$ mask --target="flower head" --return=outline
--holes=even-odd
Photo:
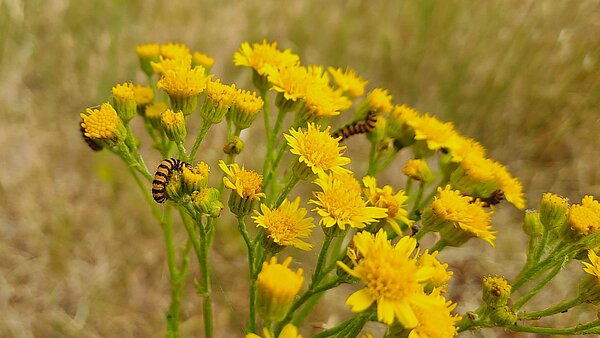
[[[290,129],[289,134],[284,134],[290,148],[291,153],[298,156],[298,162],[303,163],[311,169],[312,173],[319,175],[323,175],[328,171],[332,171],[338,173],[349,173],[348,169],[341,167],[350,163],[350,159],[341,155],[346,148],[345,146],[340,146],[337,140],[330,136],[330,127],[320,132],[320,126],[310,123],[306,131],[300,129],[296,130]]]
[[[328,84],[321,84],[313,82],[309,82],[303,97],[304,107],[302,114],[299,118],[300,121],[314,121],[324,117],[338,116],[341,112],[347,109],[353,104],[349,99],[342,95],[341,91],[332,89]]]
[[[161,123],[164,130],[169,139],[176,142],[182,142],[187,134],[185,121],[183,112],[175,112],[170,109],[166,109],[161,115]]]
[[[315,183],[323,190],[319,192],[313,192],[314,199],[308,202],[316,205],[315,210],[321,217],[320,224],[327,228],[336,226],[343,230],[348,225],[354,228],[363,228],[367,224],[375,222],[379,219],[387,217],[387,213],[385,208],[367,206],[361,195],[361,187],[351,173],[337,174],[330,173],[316,179]]]
[[[198,95],[205,90],[212,75],[207,75],[204,68],[200,66],[191,69],[191,55],[181,59],[177,59],[179,63],[168,69],[163,68],[162,76],[157,84],[157,88],[163,89],[169,96],[174,110],[181,110],[187,116],[195,109]]]
[[[215,63],[215,59],[203,53],[195,51],[192,55],[192,67],[201,66],[207,70],[210,70],[214,64]]]
[[[331,75],[332,75],[334,83],[346,94],[352,97],[358,97],[364,94],[365,87],[368,82],[357,75],[355,71],[349,68],[342,70],[341,68],[337,68],[329,67],[328,70]]]
[[[235,101],[238,94],[235,84],[227,85],[220,82],[220,80],[208,81],[206,91],[207,97],[201,110],[200,113],[204,120],[214,124],[219,123],[229,111]]]
[[[168,105],[163,101],[160,101],[154,104],[151,104],[145,107],[145,115],[155,129],[159,129],[162,128],[161,123],[162,113],[168,109]]]
[[[443,296],[435,292],[428,295],[422,295],[415,298],[421,298],[420,301],[415,302],[412,308],[415,314],[418,323],[415,328],[410,331],[408,338],[422,338],[445,337],[453,337],[458,333],[455,325],[461,318],[460,316],[451,314],[457,304],[446,300]]]
[[[265,102],[253,92],[238,89],[233,108],[230,110],[229,117],[235,126],[241,130],[249,127],[263,108]]]
[[[151,87],[147,86],[143,86],[139,84],[138,84],[133,88],[135,99],[138,109],[144,109],[144,107],[152,103],[154,99],[154,93]]]
[[[190,55],[190,50],[185,44],[181,43],[176,43],[168,42],[170,43],[160,45],[160,52],[162,57],[166,59],[176,59],[185,57]]]
[[[269,68],[281,69],[296,65],[299,63],[299,56],[292,53],[289,49],[282,51],[277,48],[277,43],[275,42],[270,44],[263,40],[262,43],[254,43],[251,45],[247,42],[242,43],[240,50],[234,54],[234,64],[237,66],[245,66],[253,68],[260,76],[266,76]]]
[[[385,114],[390,113],[392,109],[392,105],[391,103],[392,97],[387,90],[380,88],[376,88],[367,94],[367,101],[369,106],[369,110],[374,110],[380,113]]]
[[[447,244],[453,246],[460,246],[470,238],[475,237],[481,238],[494,247],[495,231],[491,230],[490,219],[493,211],[486,212],[483,208],[482,203],[468,196],[464,196],[460,191],[451,189],[449,185],[443,189],[439,186],[437,190],[438,194],[434,199],[430,208],[425,209],[422,218],[423,225],[433,231],[439,231],[442,237]]]
[[[126,129],[122,122],[117,115],[117,113],[110,103],[105,103],[101,105],[100,109],[86,109],[86,113],[81,113],[80,115],[82,119],[81,127],[84,127],[84,135],[93,140],[97,140],[105,142],[111,145],[116,145],[124,141],[127,135]]]
[[[393,229],[397,234],[401,235],[402,231],[397,222],[398,221],[409,226],[413,224],[412,220],[408,218],[408,211],[404,208],[406,207],[408,198],[403,190],[400,190],[394,194],[393,189],[389,184],[381,188],[377,187],[377,182],[375,177],[365,176],[362,181],[365,187],[364,192],[370,205],[386,209],[387,213],[386,221]]]
[[[504,196],[509,203],[513,204],[516,208],[521,209],[525,209],[525,202],[522,184],[519,180],[511,175],[505,166],[498,162],[494,162],[494,166],[493,170],[495,178],[500,189],[504,194]]]
[[[193,167],[185,165],[182,168],[182,173],[184,189],[189,193],[200,190],[206,186],[208,182],[208,176],[210,171],[209,167],[206,163],[201,161]]]
[[[292,258],[288,257],[281,263],[277,263],[277,257],[272,257],[269,262],[264,262],[261,271],[258,275],[257,281],[258,295],[258,309],[265,320],[274,321],[279,321],[283,319],[291,306],[303,283],[303,270],[300,268],[295,272],[289,268]]]
[[[160,46],[157,44],[143,44],[145,45],[140,45],[136,47],[136,51],[140,62],[140,66],[143,72],[149,77],[153,74],[153,70],[151,66],[151,62],[155,62],[159,61],[160,53]]]
[[[262,176],[253,170],[246,170],[243,166],[240,170],[239,164],[235,163],[228,165],[223,161],[219,161],[219,166],[230,178],[224,177],[223,182],[226,187],[236,192],[236,193],[240,198],[257,200],[266,196],[262,191]]]
[[[403,166],[402,171],[406,176],[414,180],[424,182],[429,182],[433,179],[433,175],[426,161],[422,159],[411,159]]]
[[[429,282],[425,287],[426,291],[431,291],[435,288],[441,292],[446,292],[448,282],[453,274],[453,272],[448,270],[448,263],[442,263],[436,258],[439,252],[435,251],[433,253],[429,253],[427,249],[425,252],[418,257],[417,265],[421,267],[432,267],[434,271]]]
[[[482,298],[484,302],[488,305],[492,307],[499,307],[507,305],[509,299],[511,295],[511,291],[512,287],[505,278],[498,276],[488,276],[482,279]]]
[[[267,68],[267,72],[268,80],[272,85],[271,89],[283,95],[284,99],[290,101],[297,101],[305,97],[310,79],[309,78],[308,68],[298,65],[278,69],[274,68]]]
[[[572,231],[579,236],[585,236],[597,232],[600,228],[600,203],[591,196],[587,195],[582,199],[581,204],[573,204],[569,207],[568,222]]]
[[[119,116],[123,121],[125,123],[129,122],[136,114],[137,111],[136,107],[136,103],[134,87],[132,83],[125,83],[121,84],[118,84],[112,88],[113,105]]]
[[[219,217],[221,211],[224,207],[220,200],[220,193],[218,189],[214,188],[207,188],[205,187],[193,192],[191,195],[191,200],[196,210],[202,214],[207,215],[214,218]]]
[[[593,276],[598,279],[599,284],[600,282],[600,259],[596,253],[592,250],[588,250],[588,258],[590,262],[584,262],[582,261],[583,266],[584,266],[583,270],[587,273]]]
[[[305,217],[308,210],[299,207],[300,202],[300,198],[296,198],[293,203],[286,199],[279,207],[271,209],[266,204],[261,204],[261,213],[255,211],[256,215],[252,217],[259,227],[265,228],[268,240],[283,248],[285,246],[292,246],[302,250],[310,250],[313,246],[301,239],[310,237],[313,227],[313,217]]]
[[[552,193],[544,193],[542,199],[540,207],[540,211],[539,215],[541,223],[548,229],[556,228],[564,224],[567,218],[569,207],[568,198],[562,197]]]
[[[415,139],[425,141],[428,148],[434,151],[444,148],[446,149],[456,147],[456,143],[458,139],[458,134],[455,129],[453,124],[450,122],[442,122],[435,117],[427,114],[421,116],[412,124],[415,132]]]
[[[352,240],[357,249],[359,260],[352,259],[353,269],[338,260],[338,265],[351,275],[359,279],[365,284],[364,288],[354,293],[347,299],[346,304],[352,307],[352,312],[362,312],[376,302],[378,320],[389,325],[397,320],[406,328],[412,328],[418,325],[418,319],[413,307],[418,304],[427,305],[421,301],[424,294],[423,286],[431,279],[434,269],[429,266],[419,266],[416,259],[413,255],[417,243],[415,239],[407,236],[401,238],[394,246],[387,238],[385,230],[381,230],[375,235],[364,231],[356,234]]]

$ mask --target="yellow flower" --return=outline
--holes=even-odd
[[[281,69],[293,66],[299,64],[299,56],[293,53],[288,49],[281,52],[277,47],[277,43],[268,44],[265,39],[261,44],[255,42],[251,45],[247,42],[242,43],[240,50],[234,54],[234,64],[237,66],[245,66],[253,68],[260,76],[267,76],[267,71],[269,67],[277,69]]]
[[[219,79],[215,81],[208,81],[206,91],[207,97],[200,111],[200,113],[204,120],[208,121],[213,124],[219,123],[226,115],[237,98],[238,92],[234,84],[230,85],[222,84]]]
[[[448,149],[450,153],[453,162],[460,162],[464,160],[469,157],[478,157],[482,158],[486,157],[486,151],[484,147],[477,141],[473,139],[462,136],[463,135],[456,134],[454,138],[453,142],[448,144]]]
[[[429,182],[434,177],[426,161],[422,159],[411,159],[403,166],[402,171],[406,176],[414,180],[425,182]]]
[[[482,203],[468,196],[464,196],[459,190],[451,190],[449,185],[443,189],[439,186],[437,190],[438,195],[435,197],[431,207],[424,210],[422,217],[423,224],[428,230],[439,231],[443,239],[448,245],[455,246],[459,246],[463,244],[471,237],[479,237],[494,247],[495,231],[491,230],[490,219],[493,211],[486,212],[483,208]]]
[[[341,111],[348,109],[353,104],[349,99],[342,95],[343,92],[334,90],[328,85],[309,82],[303,97],[304,107],[303,116],[300,117],[300,121],[313,121],[320,118],[339,115]]]
[[[161,123],[164,130],[169,139],[176,142],[180,142],[184,141],[186,134],[186,126],[184,116],[182,112],[175,112],[170,109],[168,109],[161,114]]]
[[[374,110],[380,113],[385,114],[390,113],[392,109],[392,105],[391,103],[392,97],[387,90],[380,88],[376,88],[367,94],[367,101],[369,106],[369,110]]]
[[[418,266],[423,267],[432,267],[434,271],[429,282],[425,287],[426,291],[431,291],[434,289],[438,290],[441,292],[446,292],[447,288],[447,284],[454,272],[448,270],[448,263],[441,263],[437,258],[438,252],[429,253],[427,249],[423,254],[419,256],[417,263]]]
[[[415,328],[410,331],[408,338],[447,338],[456,336],[458,330],[454,324],[462,318],[460,316],[452,314],[452,310],[456,307],[456,303],[447,300],[441,295],[435,292],[429,295],[421,295],[416,299],[421,298],[413,304],[412,308],[415,314],[418,323]]]
[[[407,147],[414,143],[415,137],[414,127],[419,120],[419,113],[414,109],[406,105],[394,105],[390,114],[390,117],[386,126],[386,132],[388,136],[396,140],[399,145],[403,147]]]
[[[393,189],[390,185],[386,185],[382,188],[378,188],[376,178],[369,176],[365,176],[362,181],[365,187],[364,191],[370,205],[386,209],[387,213],[386,221],[399,236],[403,233],[397,222],[398,221],[410,226],[415,222],[408,218],[408,211],[404,208],[406,207],[408,198],[403,190],[399,190],[396,194],[393,193]]]
[[[584,266],[583,270],[587,273],[595,277],[598,281],[600,284],[600,259],[596,253],[592,250],[588,250],[588,258],[590,262],[590,263],[581,261]]]
[[[191,97],[196,96],[205,90],[210,77],[206,75],[203,67],[197,67],[193,69],[189,69],[185,67],[165,71],[161,79],[157,82],[157,88],[165,90],[169,96],[180,97]]]
[[[562,197],[552,193],[544,193],[542,199],[540,207],[539,218],[541,222],[547,229],[551,229],[556,228],[563,225],[567,218],[569,206],[568,198]]]
[[[518,179],[514,177],[510,174],[505,166],[495,161],[493,170],[495,178],[500,189],[504,194],[505,199],[512,204],[517,208],[521,210],[525,208],[525,202],[522,185]]]
[[[296,101],[305,97],[307,91],[309,80],[307,68],[299,65],[279,69],[268,67],[266,69],[268,80],[272,85],[271,89],[282,94],[285,99],[291,101]]]
[[[266,196],[262,191],[262,176],[253,170],[247,170],[243,167],[240,169],[239,165],[235,163],[228,165],[223,161],[219,161],[219,167],[231,178],[224,177],[223,182],[226,187],[236,192],[240,198],[257,200]]]
[[[140,66],[144,73],[149,77],[153,74],[153,70],[151,66],[151,62],[155,62],[159,61],[160,53],[160,46],[157,44],[143,44],[145,45],[140,45],[136,47],[136,51],[140,62]]]
[[[511,295],[512,286],[508,282],[505,278],[498,276],[488,276],[483,278],[482,283],[482,299],[488,306],[498,308],[507,305],[509,299]]]
[[[165,58],[161,56],[157,62],[151,62],[151,66],[153,69],[154,73],[161,75],[167,71],[172,70],[181,69],[179,68],[187,69],[191,69],[191,56],[186,56],[179,58],[171,59]]]
[[[220,200],[220,193],[218,189],[214,188],[203,188],[192,192],[191,196],[191,201],[198,212],[204,215],[215,218],[220,216],[221,211],[224,207]]]
[[[321,217],[319,224],[327,228],[336,226],[343,230],[348,225],[354,228],[363,228],[367,224],[375,222],[379,219],[387,217],[386,209],[377,207],[366,206],[366,204],[361,197],[361,190],[360,185],[351,174],[339,174],[335,175],[330,173],[316,179],[315,183],[320,186],[322,192],[313,192],[314,199],[308,202],[317,205],[314,209]]]
[[[349,95],[352,97],[358,97],[364,94],[365,87],[368,82],[357,75],[355,71],[347,67],[344,72],[341,68],[328,67],[328,71],[332,76],[335,83],[344,93]]]
[[[190,69],[191,63],[191,56],[184,58],[180,64],[171,69],[163,69],[162,77],[157,84],[157,88],[162,89],[169,95],[173,109],[182,111],[186,116],[192,113],[196,107],[198,95],[205,90],[212,75],[205,74],[204,68],[200,66]]]
[[[195,51],[192,55],[192,67],[199,66],[201,66],[208,70],[214,65],[215,61],[215,59],[203,53]]]
[[[391,326],[395,319],[406,328],[412,328],[417,326],[418,318],[413,307],[420,304],[426,307],[431,307],[428,303],[422,303],[424,293],[423,286],[431,278],[434,271],[433,267],[419,267],[413,254],[417,243],[415,239],[407,236],[401,238],[394,246],[387,238],[386,232],[382,229],[376,235],[363,231],[354,236],[353,241],[358,251],[359,260],[352,259],[353,265],[352,269],[338,260],[338,265],[351,275],[359,279],[365,284],[364,288],[354,293],[347,299],[346,304],[352,307],[352,312],[361,312],[369,308],[372,304],[376,303],[378,320]]]
[[[152,124],[153,128],[159,129],[162,127],[161,124],[162,113],[168,109],[168,105],[163,101],[160,101],[154,104],[151,104],[145,107],[145,114],[148,119]]]
[[[190,55],[190,50],[185,44],[171,43],[163,44],[160,47],[160,52],[162,57],[168,59],[176,59],[184,57]]]
[[[300,202],[300,198],[296,198],[295,202],[290,202],[287,198],[277,209],[270,209],[267,205],[263,204],[260,206],[262,213],[255,211],[256,216],[252,217],[257,225],[266,229],[266,237],[279,246],[292,246],[307,251],[311,249],[312,245],[302,240],[302,238],[309,238],[313,227],[313,217],[305,217],[308,210],[299,207]]]
[[[134,87],[132,83],[124,83],[122,84],[118,84],[112,88],[113,105],[119,116],[125,123],[129,122],[137,113]]]
[[[304,278],[302,269],[300,268],[295,272],[288,267],[292,261],[291,257],[286,258],[281,264],[277,263],[277,257],[272,257],[269,262],[264,262],[261,270],[257,278],[258,300],[258,311],[265,320],[272,321],[281,321],[286,315],[302,286]]]
[[[298,161],[304,164],[311,169],[312,173],[319,175],[323,175],[328,171],[332,171],[338,173],[346,173],[350,170],[341,167],[350,163],[350,159],[341,155],[346,148],[345,146],[340,146],[337,140],[330,136],[330,126],[324,131],[320,131],[320,126],[310,123],[306,132],[300,129],[296,130],[290,129],[289,134],[284,134],[290,148],[291,153],[298,156]]]
[[[208,181],[208,176],[210,171],[209,166],[205,163],[201,161],[194,167],[189,166],[185,165],[182,168],[183,185],[185,190],[189,193],[200,190],[206,186]]]
[[[593,197],[588,195],[583,198],[581,204],[574,204],[569,207],[568,220],[571,229],[578,235],[583,236],[597,232],[600,227],[600,204]]]
[[[133,89],[136,103],[139,109],[152,103],[154,99],[154,93],[151,87],[147,86],[143,86],[139,84],[137,84]]]
[[[84,128],[84,135],[92,139],[106,142],[110,145],[116,145],[124,141],[128,133],[113,107],[108,102],[101,105],[100,109],[86,109],[86,113],[81,113],[80,116],[83,121],[80,126]]]
[[[425,114],[417,119],[416,123],[414,124],[415,138],[417,140],[424,140],[426,143],[428,148],[435,151],[441,149],[441,148],[450,149],[456,146],[458,138],[458,133],[455,131],[454,126],[451,122],[443,122],[432,116]]]
[[[298,329],[292,324],[288,324],[284,326],[284,327],[277,338],[302,338],[302,336],[298,333]],[[268,328],[264,327],[263,330],[264,338],[274,338],[274,337],[271,333]],[[245,338],[262,338],[262,337],[258,335],[253,333],[248,333]]]
[[[495,191],[500,189],[499,183],[494,172],[499,164],[490,159],[472,154],[463,159],[459,164],[458,168],[453,171],[450,177],[450,182],[454,188],[460,190],[470,196],[477,198],[489,198]]]
[[[230,111],[229,117],[235,126],[241,130],[249,127],[263,108],[264,102],[261,98],[257,96],[255,92],[251,92],[246,90],[238,90],[234,106]]]
[[[139,57],[139,58],[154,59],[158,59],[158,58],[160,54],[160,46],[157,44],[142,44],[144,45],[139,45],[136,47],[136,51]]]

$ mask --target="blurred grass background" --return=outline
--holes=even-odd
[[[134,48],[141,43],[179,41],[217,58],[213,72],[224,80],[250,89],[249,70],[234,68],[231,56],[243,41],[257,42],[265,38],[301,55],[304,64],[351,67],[370,81],[369,88],[377,86],[389,89],[396,103],[406,103],[455,123],[462,133],[478,139],[525,184],[529,205],[536,208],[542,192],[551,191],[578,201],[584,194],[600,195],[600,137],[600,0],[504,1],[449,0],[445,1],[196,1],[147,1],[0,0],[0,261],[0,337],[143,337],[164,335],[169,293],[161,230],[149,212],[123,164],[107,154],[92,154],[79,137],[78,114],[85,107],[107,101],[113,84],[132,80],[143,81]],[[450,295],[458,303],[460,312],[477,307],[480,277],[488,272],[513,277],[524,258],[525,238],[519,233],[522,214],[503,203],[493,220],[500,231],[496,250],[474,241],[465,248],[447,250],[442,256],[456,273]],[[245,259],[239,237],[217,238],[219,250],[213,253],[216,329],[219,337],[243,335],[239,311],[246,308]],[[348,311],[342,303],[350,292],[342,290],[327,298],[311,319],[315,326],[345,317]],[[191,287],[183,305],[183,336],[200,336],[200,304]],[[571,295],[582,269],[573,263],[571,279],[565,274],[539,303],[551,304]],[[217,129],[207,146],[207,157],[218,155],[224,140]],[[574,325],[580,318],[576,311],[539,325]],[[503,330],[488,330],[464,336],[510,336]],[[386,172],[389,182],[399,177],[398,166]],[[152,167],[159,159],[153,154],[146,162]],[[304,334],[313,332],[307,323]]]

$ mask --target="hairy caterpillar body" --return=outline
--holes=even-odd
[[[353,135],[366,133],[370,132],[375,128],[377,120],[377,115],[375,111],[369,111],[365,120],[357,121],[344,126],[332,133],[332,136],[335,138],[341,137],[340,142],[349,137]]]
[[[181,171],[182,167],[187,164],[185,162],[175,159],[172,158],[161,161],[157,167],[154,177],[152,185],[152,195],[154,199],[158,203],[163,203],[166,201],[167,197],[165,193],[166,187],[173,172],[174,171]]]

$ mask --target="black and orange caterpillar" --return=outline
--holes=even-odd
[[[365,120],[356,121],[344,126],[332,133],[332,137],[336,138],[341,137],[340,142],[349,137],[353,135],[367,133],[371,132],[375,128],[377,120],[377,113],[374,111],[369,111],[366,116]]]
[[[167,197],[165,193],[166,187],[174,171],[181,171],[184,165],[189,165],[182,161],[172,158],[161,161],[157,167],[156,171],[152,185],[152,195],[154,199],[158,203],[163,203],[166,201]]]

